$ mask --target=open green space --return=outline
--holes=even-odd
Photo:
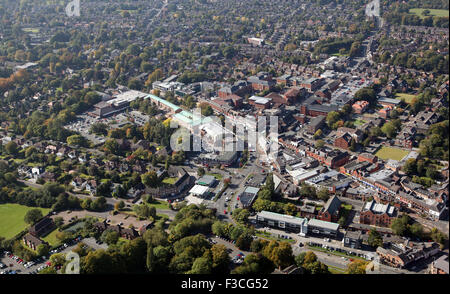
[[[414,8],[409,10],[409,13],[415,14],[421,18],[422,19],[426,17],[426,16],[422,14],[423,12],[423,11],[427,10],[430,12],[428,16],[448,17],[449,17],[449,10],[441,9],[436,9],[418,8]]]
[[[171,185],[172,185],[179,179],[175,177],[167,177],[163,179],[162,183],[168,184]]]
[[[364,258],[354,255],[343,253],[342,252],[329,250],[322,247],[309,245],[305,245],[312,250],[318,251],[334,255],[343,257],[356,259],[365,260]]]
[[[24,222],[24,217],[28,211],[35,207],[29,207],[17,204],[9,204],[0,204],[0,236],[10,240],[12,238],[23,230],[29,225]],[[39,208],[44,216],[52,209]]]
[[[409,154],[409,151],[402,150],[402,149],[384,146],[378,150],[375,155],[384,160],[391,159],[395,160],[400,161],[406,156]]]
[[[366,123],[366,121],[361,119],[357,119],[353,122],[356,127],[361,126]]]
[[[412,101],[416,96],[417,95],[402,93],[398,93],[395,95],[395,99],[402,100],[400,99],[404,99],[407,104],[408,102],[408,104],[412,102]]]
[[[295,243],[296,241],[297,240],[291,239],[285,239],[276,237],[269,233],[261,231],[256,231],[255,235],[261,238],[269,240],[273,240],[281,242]]]
[[[40,238],[44,241],[48,242],[51,247],[55,247],[60,245],[61,243],[61,242],[56,236],[57,232],[58,234],[58,229],[56,229],[51,232],[51,233],[46,236],[42,238]]]
[[[165,201],[157,200],[155,200],[150,203],[147,204],[150,206],[152,206],[156,208],[157,209],[169,209],[169,203]]]
[[[222,181],[223,176],[221,174],[217,173],[206,173],[206,175],[214,176],[216,179],[220,181],[221,179]]]
[[[335,274],[345,274],[346,272],[346,270],[341,268],[329,265],[327,265],[330,272],[330,273]]]

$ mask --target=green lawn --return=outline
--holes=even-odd
[[[178,179],[177,177],[167,177],[163,179],[162,183],[169,184],[169,185],[173,185]]]
[[[327,265],[330,272],[330,273],[335,274],[345,274],[346,272],[346,270],[341,268],[329,265]]]
[[[214,176],[216,179],[220,181],[223,178],[221,174],[217,173],[206,173],[206,175]]]
[[[29,225],[24,222],[24,217],[27,212],[34,208],[16,204],[0,204],[0,236],[10,240],[12,238],[23,230]],[[42,215],[46,215],[51,209],[38,208],[42,211]]]
[[[383,146],[383,147],[378,150],[375,155],[384,160],[391,159],[395,160],[400,161],[406,156],[409,154],[409,151],[406,151],[401,149],[390,147]]]
[[[284,239],[276,237],[269,233],[261,231],[258,231],[254,234],[257,236],[261,238],[271,240],[275,240],[279,242],[284,242],[293,243],[297,242],[293,239]]]
[[[338,256],[342,256],[348,258],[363,260],[367,260],[363,258],[355,255],[347,254],[338,251],[334,251],[326,249],[322,247],[317,246],[305,245],[312,250],[318,251],[322,252],[327,253]]]
[[[49,243],[51,247],[55,247],[60,245],[61,243],[61,241],[57,238],[56,237],[57,232],[58,234],[58,229],[56,229],[51,232],[51,233],[46,236],[40,239]]]
[[[415,95],[403,93],[397,93],[395,97],[395,99],[402,100],[400,99],[404,99],[407,104],[408,102],[408,104],[412,102],[412,100],[417,96]]]
[[[354,121],[354,124],[356,127],[361,126],[365,123],[367,122],[365,120],[357,119]]]
[[[433,9],[417,8],[413,8],[415,9],[410,9],[409,12],[410,13],[418,15],[422,19],[426,17],[421,13],[425,10],[429,10],[430,11],[429,16],[448,17],[449,17],[449,10],[439,9]]]
[[[155,207],[157,209],[169,209],[169,203],[165,201],[153,200],[155,201],[153,201],[149,204],[147,205]]]

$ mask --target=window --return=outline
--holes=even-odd
[[[268,221],[268,225],[273,226],[275,225],[274,221]]]
[[[285,222],[281,221],[280,221],[278,225],[280,228],[285,228]]]

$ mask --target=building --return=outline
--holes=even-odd
[[[316,219],[312,219],[308,221],[308,234],[319,236],[324,236],[336,239],[338,235],[339,231],[339,224],[320,220]]]
[[[377,203],[373,201],[368,202],[364,205],[360,214],[360,223],[364,224],[371,225],[386,227],[390,227],[392,221],[396,216],[396,212],[395,208],[389,204],[385,204]]]
[[[339,218],[339,213],[341,205],[341,202],[339,198],[335,195],[333,195],[327,202],[324,207],[322,207],[319,211],[317,215],[317,219],[329,222],[337,222]]]
[[[39,221],[35,224],[29,228],[29,233],[36,237],[39,237],[44,235],[51,231],[55,228],[55,225],[53,221],[50,217],[44,217]]]
[[[322,115],[320,115],[316,117],[312,118],[307,128],[307,131],[312,134],[314,134],[316,131],[324,126],[326,119],[326,117]]]
[[[369,102],[362,100],[360,101],[355,102],[352,106],[353,109],[356,114],[361,114],[365,112],[369,106]]]
[[[255,187],[247,187],[244,191],[240,196],[239,200],[244,208],[252,207],[251,206],[252,204],[256,198],[258,193],[260,189]]]
[[[201,178],[197,180],[197,184],[209,187],[215,186],[214,185],[216,182],[216,178],[213,176],[209,175],[205,175],[201,177]]]
[[[287,231],[297,233],[304,236],[308,233],[308,223],[307,219],[303,218],[294,217],[294,216],[280,214],[267,211],[262,211],[258,213],[256,219],[258,223],[262,225]]]
[[[347,133],[344,134],[336,138],[333,145],[336,147],[344,149],[349,149],[351,145],[352,139],[351,135]]]
[[[96,229],[99,234],[102,234],[105,230],[109,230],[114,231],[118,233],[120,237],[130,240],[132,240],[138,237],[139,235],[138,231],[137,231],[133,228],[124,228],[119,225],[109,225],[106,221],[106,220],[102,222],[98,222],[94,224],[94,229]]]
[[[379,257],[381,262],[390,266],[398,268],[404,268],[409,265],[420,260],[428,258],[436,254],[440,251],[439,244],[434,242],[422,243],[411,244],[407,241],[406,244],[391,244],[388,248],[378,247],[376,251]]]
[[[189,192],[190,194],[201,198],[205,198],[209,193],[209,187],[207,186],[198,185],[194,185],[194,186]]]
[[[25,245],[34,250],[37,250],[38,246],[44,244],[48,245],[48,244],[37,237],[29,233],[27,233],[22,239]]]
[[[449,257],[448,255],[444,255],[432,262],[430,272],[432,274],[449,274]]]
[[[343,245],[346,247],[348,247],[358,249],[361,247],[361,237],[362,233],[359,231],[347,231],[345,234],[343,239],[342,240]]]

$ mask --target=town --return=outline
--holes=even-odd
[[[73,270],[65,254],[76,253],[80,258],[80,274],[156,273],[161,274],[449,274],[449,210],[449,142],[448,1],[381,1],[381,17],[365,15],[366,1],[354,0],[230,0],[80,1],[80,16],[68,16],[59,1],[0,1],[0,250],[0,274],[64,274]]]

